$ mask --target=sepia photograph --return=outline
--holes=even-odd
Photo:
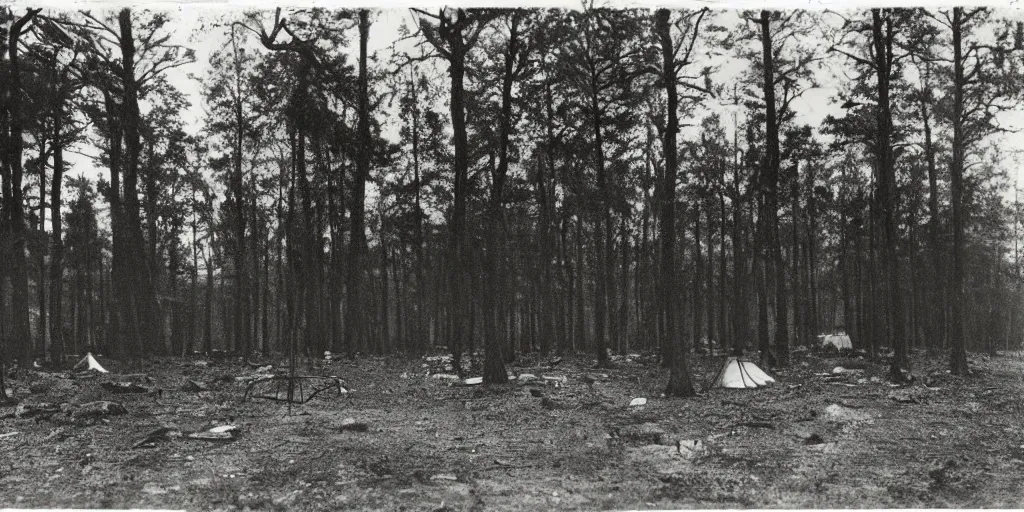
[[[573,510],[1024,508],[1024,205],[1024,11],[1007,3],[958,6],[829,2],[633,2],[592,0],[537,3],[304,2],[0,1],[0,508],[213,511],[318,510],[459,512]]]

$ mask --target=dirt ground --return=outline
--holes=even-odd
[[[592,358],[568,358],[551,368],[547,358],[510,369],[512,375],[533,374],[500,389],[453,385],[433,374],[446,372],[443,358],[404,360],[375,358],[305,364],[300,374],[339,376],[349,393],[326,390],[302,406],[263,399],[242,400],[250,377],[274,371],[233,362],[169,358],[131,364],[100,360],[112,373],[93,377],[20,369],[8,384],[21,405],[0,407],[0,507],[168,508],[198,510],[557,510],[719,508],[1024,507],[1024,354],[972,355],[975,376],[965,380],[948,376],[941,355],[914,354],[915,385],[897,389],[884,380],[885,364],[826,354],[797,353],[789,369],[771,372],[779,382],[761,390],[712,390],[690,400],[659,397],[668,374],[649,357],[618,358],[611,369],[592,369]],[[725,358],[699,357],[693,362],[695,381],[702,390]],[[227,439],[191,439],[189,435],[220,425],[237,426]],[[102,400],[122,403],[127,413],[94,411],[76,406]],[[132,381],[150,392],[120,394],[102,383]],[[150,447],[132,447],[161,426]],[[209,390],[182,390],[190,379]],[[643,397],[647,405],[630,407],[631,400]],[[836,366],[859,369],[834,373]]]

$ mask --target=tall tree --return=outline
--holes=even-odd
[[[90,72],[89,83],[101,91],[106,102],[111,175],[111,189],[110,193],[115,242],[115,264],[118,325],[118,337],[129,354],[139,354],[151,349],[160,339],[156,290],[142,229],[138,184],[142,149],[142,129],[139,102],[164,82],[166,71],[194,61],[194,51],[169,42],[171,33],[165,27],[169,20],[166,14],[133,11],[125,7],[115,14],[99,16],[83,11],[85,33]]]
[[[996,35],[996,43],[991,45],[980,42],[986,31],[993,31],[991,9],[957,7],[930,16],[950,31],[953,75],[952,88],[953,102],[949,121],[953,130],[950,172],[952,222],[951,342],[950,367],[953,374],[964,375],[968,373],[965,338],[965,228],[967,221],[965,187],[965,172],[972,157],[977,158],[980,144],[985,138],[1001,130],[995,114],[1014,107],[1024,93],[1024,76],[1019,65],[1006,62],[1005,56],[1024,49],[1019,21],[1011,45],[1009,26]]]
[[[667,9],[659,9],[655,14],[655,31],[661,54],[661,67],[659,77],[667,96],[666,120],[662,128],[665,169],[657,191],[660,202],[660,233],[661,251],[659,289],[659,319],[663,340],[659,345],[668,348],[670,375],[665,395],[687,397],[696,394],[687,368],[686,347],[678,328],[676,247],[675,249],[676,225],[675,215],[678,156],[677,146],[679,99],[678,88],[680,84],[693,93],[684,96],[689,101],[699,101],[703,96],[712,94],[709,81],[699,84],[681,77],[681,73],[694,63],[696,43],[701,35],[701,24],[707,14],[707,10],[680,13],[676,20],[672,20],[672,13]],[[673,37],[672,29],[673,24],[679,32],[678,37]]]
[[[3,116],[0,120],[5,148],[0,166],[3,180],[3,203],[4,207],[0,237],[6,250],[0,257],[12,263],[10,272],[12,318],[9,339],[21,341],[15,353],[24,360],[31,356],[31,330],[29,317],[28,264],[25,257],[27,234],[24,215],[24,202],[22,185],[23,175],[24,125],[23,106],[26,102],[20,63],[22,38],[31,28],[37,15],[42,9],[30,9],[20,16],[13,16],[5,38],[7,55],[5,88],[3,100]],[[4,14],[10,16],[8,12],[5,7]]]
[[[450,227],[449,249],[450,253],[449,274],[451,287],[450,302],[453,318],[452,344],[453,364],[456,371],[461,372],[461,355],[471,334],[466,323],[471,310],[469,278],[470,256],[465,238],[467,202],[469,157],[465,99],[466,56],[476,46],[484,29],[499,13],[493,11],[465,9],[440,9],[436,14],[414,9],[419,16],[419,26],[421,34],[436,52],[449,65],[450,87],[450,110],[454,147],[454,199],[449,219]]]
[[[367,47],[371,22],[369,10],[361,9],[358,13],[359,41],[359,52],[357,96],[358,121],[357,136],[359,143],[356,153],[356,171],[353,179],[351,209],[351,239],[349,249],[346,290],[347,294],[345,321],[345,335],[349,347],[366,342],[366,305],[362,293],[362,282],[364,270],[363,260],[367,251],[365,229],[365,186],[368,178],[372,143],[370,132],[370,119],[367,65],[368,58]]]
[[[806,11],[771,11],[763,10],[758,13],[744,13],[744,22],[756,28],[743,33],[742,37],[758,41],[757,49],[743,52],[755,65],[754,73],[749,74],[751,85],[756,80],[763,104],[762,110],[765,139],[757,184],[758,204],[758,238],[762,246],[761,274],[764,294],[757,304],[765,321],[759,321],[759,337],[762,341],[762,358],[770,364],[788,364],[789,342],[786,266],[782,256],[782,244],[779,226],[779,193],[781,168],[780,137],[783,127],[793,119],[792,102],[816,84],[812,68],[821,58],[813,48],[801,43],[814,26],[814,15]],[[767,352],[768,324],[765,308],[768,301],[767,280],[773,277],[775,306],[775,353]]]
[[[509,169],[511,139],[515,124],[513,87],[529,70],[532,42],[529,34],[531,21],[526,11],[517,9],[504,14],[499,25],[502,36],[500,55],[500,104],[497,165],[493,168],[487,214],[487,242],[485,260],[485,277],[496,286],[501,280],[498,267],[503,248],[504,216],[503,196]],[[483,377],[485,384],[505,384],[508,379],[502,355],[501,338],[498,331],[498,315],[497,298],[494,293],[484,293],[485,360]]]
[[[596,8],[591,5],[581,12],[568,14],[576,35],[566,40],[561,49],[566,68],[565,76],[578,95],[576,110],[586,122],[590,158],[595,174],[595,190],[588,200],[590,213],[593,219],[595,276],[594,287],[594,347],[599,367],[608,364],[608,337],[616,334],[609,329],[609,308],[615,304],[616,288],[613,279],[613,197],[619,181],[609,168],[613,166],[612,140],[617,134],[609,134],[609,127],[627,125],[629,117],[635,115],[638,105],[636,94],[631,94],[635,80],[643,70],[640,64],[644,48],[636,38],[642,33],[641,23],[644,19],[635,11]]]

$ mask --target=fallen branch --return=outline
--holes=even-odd
[[[743,422],[735,424],[734,427],[740,427],[763,428],[773,429],[775,428],[773,424],[767,422],[753,421],[748,422]]]
[[[249,384],[243,397],[243,402],[249,398],[255,386],[269,382],[275,382],[273,394],[252,395],[253,397],[302,404],[307,403],[320,393],[330,389],[336,389],[339,397],[348,392],[341,386],[341,380],[335,377],[305,376],[276,375],[257,379]],[[320,387],[311,386],[312,392],[307,395],[304,382],[310,380],[327,380],[326,384]],[[284,384],[290,387],[285,389],[285,396],[281,398],[281,389]]]

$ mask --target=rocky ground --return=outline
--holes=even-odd
[[[787,508],[1024,507],[1024,355],[972,356],[974,375],[966,380],[948,376],[942,356],[914,354],[915,385],[895,388],[885,380],[885,365],[856,358],[801,352],[787,370],[769,371],[779,381],[772,387],[755,390],[710,390],[691,400],[659,397],[667,375],[650,357],[618,358],[611,369],[593,369],[588,358],[537,359],[510,368],[512,376],[528,375],[499,389],[463,385],[447,376],[444,357],[407,360],[376,358],[305,363],[301,375],[338,376],[346,392],[340,393],[332,379],[306,380],[303,393],[323,389],[312,401],[299,405],[244,395],[252,381],[274,374],[280,361],[264,361],[265,366],[201,359],[163,359],[134,363],[99,360],[112,373],[96,375],[13,368],[8,386],[20,403],[0,407],[0,507],[174,508],[196,510],[559,510],[783,507]],[[702,391],[725,358],[699,357],[693,362],[695,380]],[[270,395],[279,380],[254,384],[252,394]],[[629,406],[634,398],[647,398],[645,406]]]

